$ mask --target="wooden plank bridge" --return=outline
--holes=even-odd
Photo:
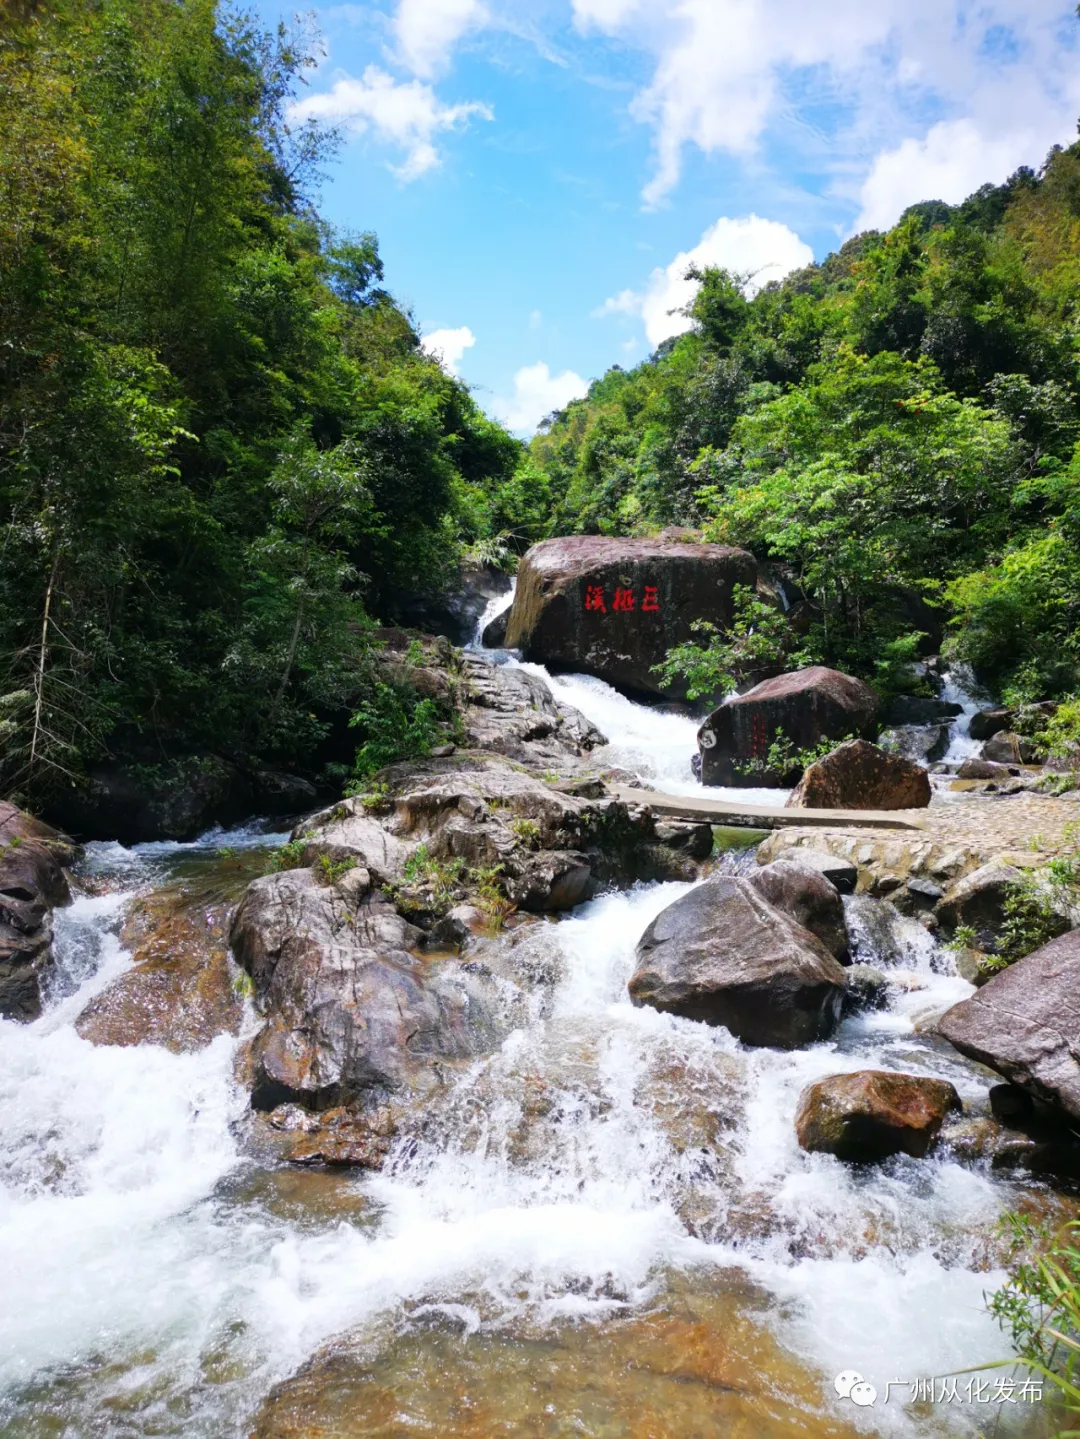
[[[664,818],[726,826],[764,829],[785,827],[846,829],[855,828],[920,830],[926,827],[916,811],[842,810],[774,807],[736,801],[699,797],[674,796],[658,792],[607,783],[608,792],[628,805],[647,806]]]

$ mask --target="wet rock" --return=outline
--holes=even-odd
[[[877,741],[880,747],[904,758],[925,765],[941,759],[947,752],[950,742],[950,730],[948,725],[936,725],[895,727],[881,731]]]
[[[1005,918],[1005,904],[1010,893],[1023,877],[1021,871],[998,859],[966,875],[951,887],[934,911],[943,929],[950,934],[961,926],[974,930],[976,947],[988,952],[995,952],[999,942],[1000,930]]]
[[[758,564],[748,552],[723,546],[672,541],[581,536],[549,540],[533,547],[521,561],[515,598],[508,622],[506,644],[521,650],[527,660],[595,675],[614,685],[641,692],[685,698],[684,682],[664,688],[652,669],[662,663],[671,647],[692,639],[691,624],[705,618],[724,629],[733,618],[732,595],[735,585],[757,586]]]
[[[907,695],[899,695],[892,698],[884,717],[887,724],[897,726],[929,726],[953,719],[963,713],[962,705],[938,699]]]
[[[588,857],[579,853],[547,850],[521,859],[516,863],[516,873],[506,880],[507,898],[520,909],[533,912],[555,912],[569,910],[593,897],[599,886]]]
[[[845,988],[844,970],[817,937],[770,904],[748,880],[719,875],[681,898],[662,912],[646,930],[637,947],[637,966],[629,985],[632,1002],[724,1027],[748,1044],[791,1048],[828,1037],[836,1025]]]
[[[970,737],[977,741],[989,740],[1002,731],[1010,729],[1013,721],[1013,714],[1010,709],[1003,707],[995,707],[979,711],[971,719],[969,730]]]
[[[1000,1084],[991,1087],[988,1097],[993,1116],[1002,1123],[1022,1128],[1035,1118],[1035,1102],[1031,1094],[1013,1084]]]
[[[465,747],[502,754],[515,761],[537,770],[561,769],[606,742],[605,736],[574,708],[556,701],[544,679],[518,667],[494,665],[483,656],[467,653],[461,657],[460,695]]]
[[[505,647],[510,611],[509,607],[493,619],[483,630],[482,643],[485,648],[492,649],[501,649]]]
[[[763,768],[768,751],[778,732],[800,750],[811,747],[823,740],[867,733],[874,727],[878,709],[878,698],[864,682],[825,667],[813,667],[769,679],[712,712],[698,733],[702,783],[719,786],[758,786],[771,778]]]
[[[361,798],[345,800],[308,818],[293,831],[291,841],[300,847],[296,858],[297,867],[309,866],[321,856],[334,864],[351,861],[368,872],[376,885],[391,885],[403,882],[407,864],[418,846],[399,838],[364,808]]]
[[[901,1153],[923,1158],[933,1144],[948,1113],[962,1107],[954,1086],[945,1081],[883,1071],[863,1071],[852,1074],[838,1075],[811,1085],[801,1094],[795,1124],[800,1146],[807,1151],[833,1154],[841,1159],[858,1162],[874,1161]]]
[[[938,1022],[935,1031],[965,1055],[995,1070],[1011,1083],[1064,1112],[1076,1121],[1080,1115],[1080,930],[1059,937],[994,976],[971,997],[950,1009]]]
[[[770,903],[820,939],[832,955],[842,963],[847,963],[849,947],[842,900],[838,890],[819,870],[792,857],[788,860],[777,861],[750,874],[749,881]]]
[[[893,810],[923,808],[929,805],[932,791],[925,769],[911,761],[888,753],[864,740],[850,740],[809,767],[787,802],[789,808]]]
[[[816,868],[837,890],[842,895],[853,894],[857,888],[859,873],[857,866],[851,859],[800,845],[783,850],[775,857]],[[758,855],[759,864],[771,862],[763,846]]]
[[[345,1168],[379,1169],[389,1153],[396,1126],[390,1106],[384,1106],[367,1111],[342,1106],[312,1117],[286,1152],[286,1159],[294,1165]]]
[[[372,890],[366,871],[352,870],[333,886],[321,886],[311,871],[299,870],[264,877],[250,885],[232,923],[231,938],[236,959],[253,979],[256,1004],[268,1020],[252,1047],[253,1106],[267,1111],[292,1101],[317,1111],[348,1104],[371,1093],[430,1087],[438,1083],[438,1062],[467,1058],[492,1048],[498,1033],[495,998],[490,982],[457,961],[423,962],[414,953],[423,938],[380,892]]]
[[[1011,772],[1007,766],[975,757],[970,757],[963,762],[957,772],[957,778],[961,780],[1001,780],[1009,778]]]
[[[467,944],[471,938],[483,932],[488,921],[482,910],[472,904],[459,904],[450,909],[432,929],[431,938],[436,943],[442,943],[453,948],[461,947]]]
[[[6,801],[0,801],[0,1017],[26,1022],[36,1019],[41,1011],[41,984],[52,957],[51,908],[66,903],[70,897],[66,872],[76,853],[67,837]]]
[[[1007,766],[1038,763],[1039,751],[1031,740],[1011,732],[1000,732],[982,746],[981,759]]]
[[[262,769],[252,773],[255,807],[260,814],[268,816],[291,816],[310,811],[318,803],[318,794],[314,785],[304,778],[284,772]]]
[[[882,1010],[888,1007],[890,986],[890,980],[883,971],[867,964],[852,964],[845,971],[847,986],[843,1002],[843,1015],[870,1010]]]
[[[183,896],[164,890],[136,910],[129,922],[124,938],[133,943],[132,966],[94,997],[78,1017],[75,1027],[80,1036],[93,1044],[126,1047],[147,1043],[161,1045],[176,1053],[199,1050],[221,1033],[238,1034],[244,1010],[230,965],[225,938],[225,908],[186,903]]]
[[[507,573],[492,566],[467,565],[454,572],[440,589],[429,595],[410,595],[399,600],[398,607],[403,621],[429,634],[444,637],[455,645],[464,645],[472,640],[479,620],[490,601],[508,593],[511,586],[511,578]]]
[[[655,825],[655,836],[657,843],[671,849],[686,853],[691,859],[702,860],[709,858],[714,849],[714,837],[712,827],[709,823],[698,824],[665,822]]]

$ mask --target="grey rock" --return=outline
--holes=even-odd
[[[935,1030],[965,1055],[995,1070],[1011,1083],[1062,1110],[1074,1120],[1080,1118],[1080,930],[1060,936],[993,977],[975,995],[951,1008],[938,1022]]]
[[[725,1027],[747,1044],[792,1048],[829,1037],[837,1022],[846,986],[845,972],[819,939],[768,902],[749,880],[718,875],[669,906],[650,925],[637,946],[637,966],[628,986],[633,1003]]]
[[[801,862],[794,852],[791,857],[776,861],[749,874],[749,882],[773,905],[820,939],[832,955],[842,963],[847,963],[849,947],[842,899],[836,887],[815,867]]]
[[[885,714],[886,724],[901,726],[927,726],[950,720],[963,713],[962,705],[938,699],[907,695],[900,695],[893,698]]]
[[[790,850],[786,857],[793,861],[816,869],[843,895],[854,894],[858,883],[858,867],[854,862],[841,856],[836,856],[822,850],[814,850],[803,846],[799,846]]]

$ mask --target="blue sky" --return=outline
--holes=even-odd
[[[336,4],[312,12],[324,51],[297,108],[343,126],[348,139],[323,188],[322,212],[338,226],[378,233],[390,288],[411,310],[432,347],[470,384],[479,403],[523,434],[613,364],[634,365],[683,322],[669,312],[690,298],[683,276],[689,259],[727,265],[765,280],[827,253],[856,229],[887,226],[916,199],[960,200],[985,180],[1001,181],[1022,162],[1038,166],[1050,145],[1075,137],[1080,85],[1074,5],[1051,0],[502,0],[386,0],[381,4]],[[266,21],[293,20],[296,6],[258,0]]]

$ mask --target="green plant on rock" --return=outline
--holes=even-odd
[[[735,766],[739,773],[747,776],[778,777],[784,782],[797,780],[809,766],[833,752],[837,747],[853,737],[848,735],[842,739],[823,739],[815,745],[799,749],[778,727],[764,758],[741,761]]]
[[[357,867],[357,861],[355,857],[347,856],[335,861],[325,854],[318,856],[315,862],[314,871],[321,884],[327,887],[333,887],[345,874]]]
[[[381,769],[399,761],[427,757],[443,737],[438,704],[430,698],[421,698],[411,686],[376,681],[369,695],[356,710],[350,720],[350,727],[360,730],[362,741],[356,753],[354,773],[357,782],[366,782]]]
[[[671,648],[664,662],[652,668],[665,687],[685,679],[687,697],[692,700],[723,695],[744,684],[789,669],[799,669],[813,662],[812,654],[777,603],[768,603],[748,586],[736,585],[733,590],[733,623],[723,631],[709,621],[696,620],[690,630],[701,638],[701,643],[689,642]]]
[[[539,824],[527,818],[519,818],[512,821],[510,827],[518,840],[524,848],[532,850],[539,848],[541,840],[541,830]]]
[[[507,920],[516,910],[516,905],[506,896],[502,881],[504,867],[500,864],[495,866],[474,868],[469,871],[470,886],[474,891],[477,904],[487,917],[491,933],[501,932]]]
[[[274,873],[303,867],[303,857],[309,843],[309,839],[301,837],[290,841],[272,852],[269,857],[269,870]]]
[[[1000,932],[998,952],[983,959],[979,965],[986,973],[996,973],[1028,955],[1068,929],[1068,915],[1080,906],[1080,825],[1066,825],[1063,837],[1064,852],[1053,858],[1037,872],[1030,872],[1010,886],[1004,902],[1004,919]]]
[[[1006,1283],[988,1298],[988,1308],[1008,1335],[1022,1363],[1052,1386],[1066,1414],[1080,1417],[1080,1221],[1071,1221],[1056,1231],[1018,1214],[1006,1214],[1002,1224],[1008,1242]],[[1059,1439],[1078,1433],[1076,1428],[1059,1431]]]

